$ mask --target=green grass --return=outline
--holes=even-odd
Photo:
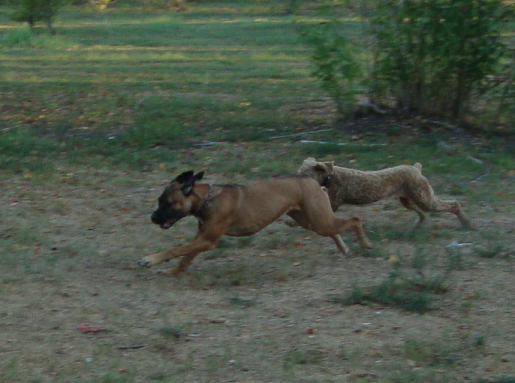
[[[311,382],[319,381],[452,382],[466,375],[484,377],[485,360],[477,349],[484,345],[492,359],[509,354],[509,317],[499,321],[492,316],[504,313],[514,245],[508,240],[512,213],[514,150],[510,142],[484,136],[470,142],[445,131],[427,135],[391,122],[387,131],[376,130],[365,121],[358,132],[336,121],[334,106],[311,77],[308,51],[300,42],[291,16],[285,16],[283,4],[191,3],[190,11],[181,13],[132,8],[124,0],[104,14],[68,7],[56,19],[57,36],[47,36],[41,27],[31,36],[25,27],[3,20],[0,29],[0,216],[0,267],[8,271],[0,278],[2,334],[0,382],[68,381],[71,375],[83,382],[187,381],[191,380]],[[394,201],[375,206],[342,208],[338,216],[361,215],[374,246],[373,253],[354,252],[341,261],[331,240],[277,224],[250,238],[225,239],[217,249],[198,256],[185,274],[170,280],[134,266],[141,256],[191,241],[197,228],[193,218],[164,233],[149,223],[149,215],[164,184],[185,169],[205,170],[208,181],[248,183],[251,179],[293,174],[308,155],[353,168],[376,170],[389,166],[419,162],[437,194],[455,194],[482,231],[460,231],[454,216],[435,213],[420,230],[410,230],[417,216]],[[482,331],[461,356],[462,322]],[[75,327],[83,322],[109,330],[98,334],[81,334]],[[364,306],[346,307],[329,303],[326,294],[335,294],[335,304],[347,299]],[[452,242],[472,244],[461,252],[447,253],[446,247]],[[401,259],[403,268],[392,276],[392,258]],[[359,35],[356,20],[345,25],[353,36]],[[303,24],[312,22],[314,13],[297,16]],[[351,249],[358,248],[351,233],[344,236]],[[137,349],[119,350],[119,346],[146,345]],[[450,347],[444,347],[450,332],[454,338]],[[496,323],[495,331],[484,323]],[[423,318],[410,312],[425,312]]]
[[[347,306],[359,304],[363,305],[374,303],[396,307],[409,312],[424,314],[436,309],[434,302],[437,295],[447,292],[450,275],[456,269],[454,255],[449,252],[446,256],[447,268],[445,272],[438,271],[436,267],[438,256],[426,254],[423,250],[418,250],[408,259],[400,259],[393,255],[389,260],[391,267],[389,274],[383,278],[381,282],[371,286],[365,286],[355,283],[350,292],[344,295],[334,295],[329,298],[331,302]]]
[[[70,7],[60,12],[56,22],[58,36],[47,36],[40,28],[34,36],[26,27],[7,22],[0,34],[0,122],[4,128],[0,132],[0,170],[3,174],[48,172],[59,162],[149,170],[164,162],[174,161],[177,150],[215,141],[238,142],[261,142],[270,148],[278,144],[306,139],[331,143],[299,145],[298,155],[337,159],[340,165],[374,169],[401,163],[423,162],[425,175],[441,174],[451,180],[457,173],[462,178],[478,176],[483,170],[483,166],[467,158],[476,148],[462,146],[450,154],[439,146],[441,135],[421,140],[417,138],[375,135],[353,144],[349,137],[331,126],[336,116],[333,106],[310,75],[311,67],[307,48],[301,42],[292,18],[284,14],[283,6],[229,3],[224,5],[194,6],[189,12],[181,13],[124,7],[116,7],[102,13]],[[503,169],[513,169],[513,151],[507,150],[487,158],[488,163]],[[466,194],[466,187],[453,182],[446,187],[453,194]],[[250,175],[252,166],[239,162],[231,170]],[[359,35],[360,25],[354,20],[344,24],[351,34]],[[297,22],[308,23],[313,21],[312,14],[297,15]],[[269,173],[288,173],[272,163]],[[279,135],[285,139],[267,141]],[[312,135],[313,130],[326,130]],[[406,145],[414,149],[407,153]],[[385,146],[369,146],[378,143]]]

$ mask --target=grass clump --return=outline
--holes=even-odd
[[[412,260],[411,268],[414,272],[413,275],[409,275],[407,267],[395,257],[391,257],[392,268],[388,276],[380,284],[367,288],[363,288],[357,285],[354,286],[350,294],[343,296],[334,296],[329,299],[334,303],[349,305],[375,303],[398,307],[406,311],[423,314],[434,309],[432,304],[434,300],[434,295],[442,293],[447,291],[446,283],[449,271],[441,275],[437,274],[426,276],[425,269],[427,265],[425,254],[417,254]]]
[[[257,298],[242,298],[238,296],[233,296],[235,297],[231,297],[227,298],[227,301],[232,304],[240,307],[241,308],[246,308],[250,307],[255,306],[257,302]]]
[[[477,383],[515,383],[515,377],[511,376],[506,376],[504,377],[496,378],[492,380],[493,379],[482,379]]]
[[[322,351],[318,350],[301,350],[296,349],[286,352],[283,358],[284,364],[284,368],[288,370],[293,368],[297,365],[312,365],[321,363],[323,359],[323,355]]]
[[[485,246],[481,247],[477,247],[474,249],[476,254],[480,257],[483,258],[495,258],[501,255],[506,250],[504,245],[501,243],[494,241],[492,242],[488,242]]]
[[[407,311],[415,312],[423,314],[433,309],[431,305],[433,300],[432,295],[422,291],[417,291],[413,285],[395,282],[389,279],[367,291],[358,286],[355,286],[349,295],[344,297],[332,297],[331,300],[333,303],[337,303],[345,305],[376,303],[395,306]]]
[[[183,331],[181,328],[173,326],[164,326],[158,330],[158,333],[165,338],[170,339],[178,339],[183,335]]]
[[[33,48],[55,50],[76,48],[77,44],[65,37],[52,35],[48,33],[35,34],[27,27],[23,27],[21,28],[16,28],[8,31],[0,35],[0,47],[7,48]]]
[[[455,349],[447,343],[443,341],[439,342],[410,339],[405,342],[404,350],[405,356],[409,359],[421,364],[425,364],[431,366],[451,366],[456,364],[459,360],[459,356],[456,349]]]

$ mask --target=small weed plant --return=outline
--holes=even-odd
[[[459,360],[458,354],[457,350],[446,342],[440,342],[428,341],[413,339],[408,339],[405,344],[404,351],[407,358],[416,362],[432,366],[451,366],[456,364]]]
[[[491,380],[493,379],[482,379],[477,383],[515,383],[515,377],[513,376],[505,376],[503,377],[498,378]]]
[[[397,307],[407,311],[414,312],[422,314],[434,309],[433,304],[435,294],[440,294],[447,291],[446,283],[451,270],[449,267],[444,273],[435,273],[430,276],[426,275],[427,263],[425,255],[421,254],[417,254],[412,260],[412,264],[408,265],[394,257],[390,260],[392,267],[388,276],[379,284],[368,288],[364,288],[358,285],[354,286],[349,294],[345,296],[334,296],[330,298],[331,302],[347,305],[374,303],[389,305]]]
[[[283,358],[284,362],[284,368],[287,370],[293,369],[297,365],[312,365],[321,363],[323,359],[323,353],[319,350],[304,350],[294,349],[286,353]]]
[[[501,243],[494,241],[492,242],[487,242],[486,246],[481,247],[477,247],[474,249],[476,254],[480,257],[483,258],[495,258],[499,256],[506,250],[504,245]]]

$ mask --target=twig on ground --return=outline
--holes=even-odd
[[[351,145],[360,145],[369,147],[378,146],[384,146],[388,145],[384,143],[374,144],[369,144],[351,143],[336,143],[336,145],[340,146]],[[305,143],[312,144],[323,144],[321,145],[328,144],[333,144],[335,143],[330,142],[320,141],[302,140],[298,142],[300,143],[307,144]]]
[[[120,350],[125,350],[138,349],[146,347],[146,345],[142,344],[138,344],[140,345],[124,346],[118,346],[117,348]]]
[[[268,140],[272,140],[286,138],[299,136],[309,134],[315,134],[317,133],[330,131],[333,129],[321,129],[323,130],[319,130],[308,132],[302,132],[293,134],[278,136],[276,136],[268,138]]]

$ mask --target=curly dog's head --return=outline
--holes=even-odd
[[[325,186],[324,183],[326,183],[328,178],[333,175],[334,167],[334,161],[326,162],[320,162],[315,160],[315,159],[311,157],[304,160],[302,164],[298,170],[298,174],[301,175],[308,176],[317,180],[319,184]]]

